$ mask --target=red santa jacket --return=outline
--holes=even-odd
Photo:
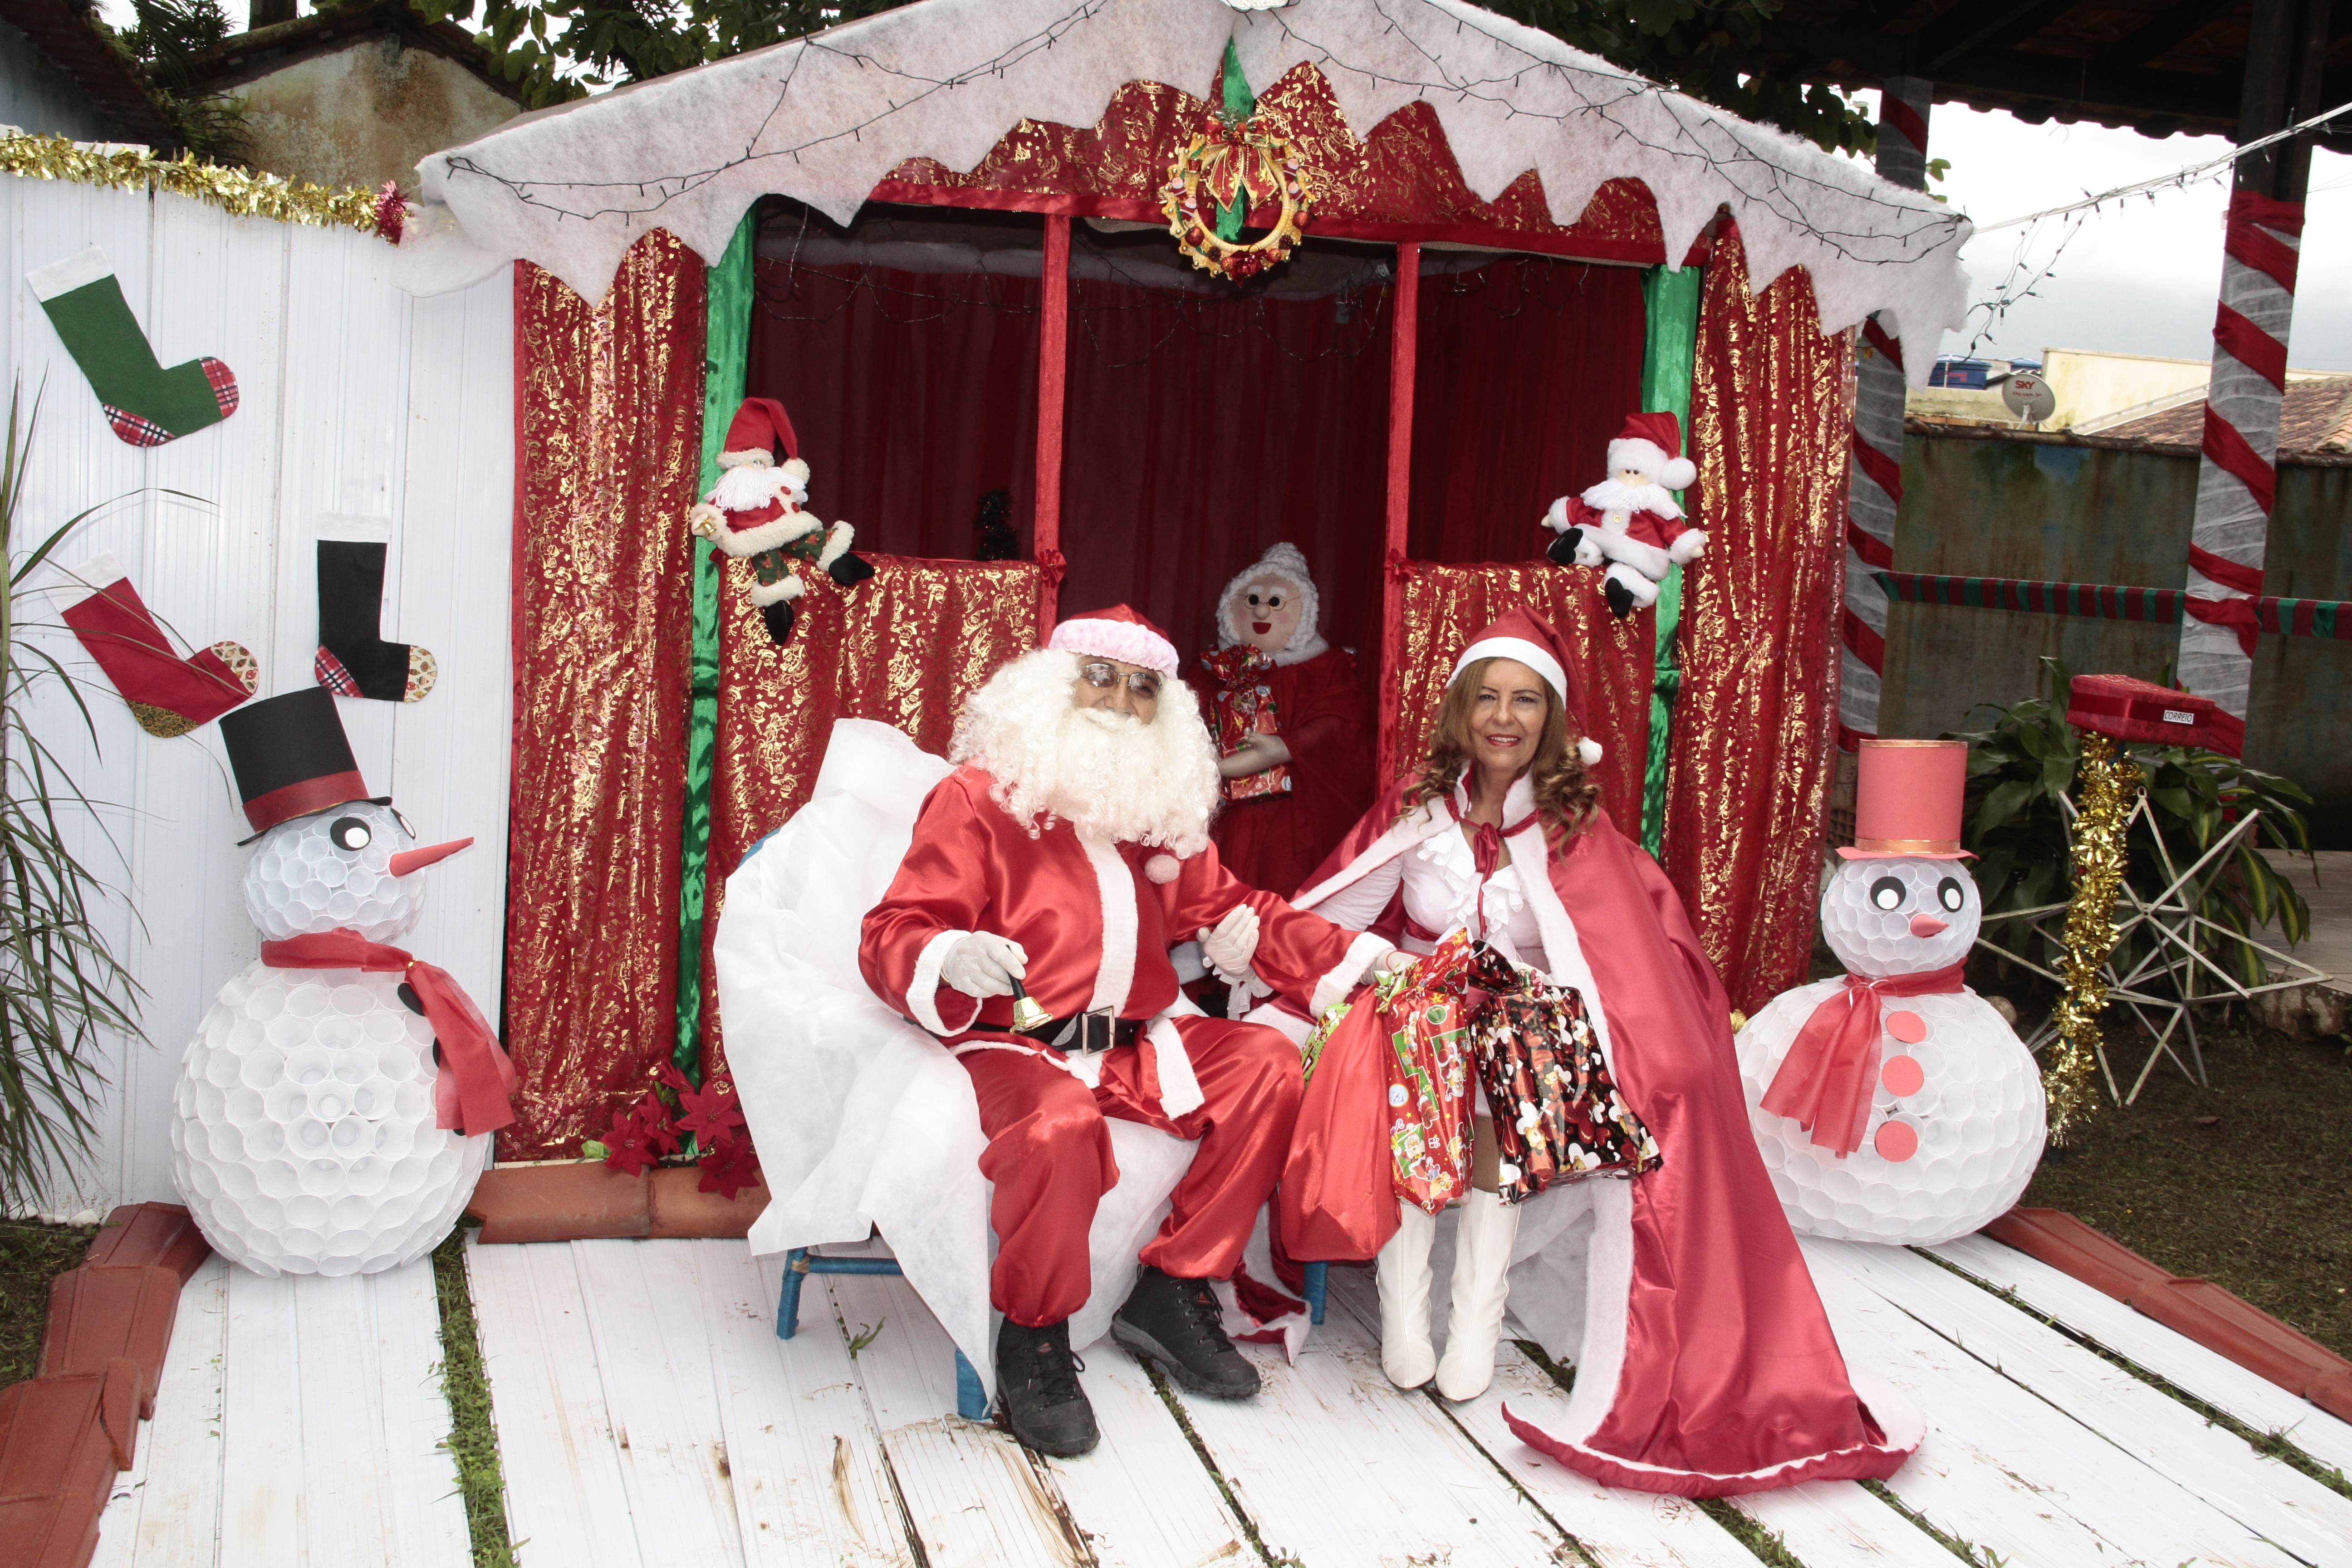
[[[1633,540],[1663,550],[1693,527],[1686,516],[1670,516],[1649,510],[1628,510],[1626,534]],[[1601,531],[1605,528],[1606,512],[1589,504],[1580,496],[1566,497],[1566,511],[1570,526]]]
[[[863,973],[879,998],[954,1047],[971,1037],[1010,1033],[1011,998],[976,1000],[940,983],[941,969],[955,942],[976,931],[994,931],[1021,944],[1027,956],[1024,990],[1055,1017],[1110,1008],[1120,1018],[1153,1019],[1177,1003],[1180,986],[1166,951],[1247,901],[1260,912],[1261,935],[1253,966],[1278,993],[1315,1011],[1341,996],[1390,944],[1296,910],[1279,897],[1244,886],[1223,868],[1213,846],[1180,862],[1173,880],[1156,883],[1145,869],[1160,850],[1087,840],[1066,822],[1042,828],[1035,837],[991,796],[991,775],[967,765],[942,781],[926,799],[898,876],[863,921],[860,960]]]

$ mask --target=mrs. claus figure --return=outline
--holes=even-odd
[[[1297,889],[1370,804],[1373,780],[1368,699],[1351,653],[1328,644],[1318,630],[1319,595],[1300,551],[1284,542],[1228,582],[1218,605],[1219,647],[1201,658],[1214,680],[1206,695],[1217,727],[1225,805],[1212,832],[1226,868],[1249,886],[1286,894]]]

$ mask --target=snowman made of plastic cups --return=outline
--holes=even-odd
[[[247,912],[263,935],[262,957],[224,985],[184,1054],[171,1124],[173,1182],[208,1242],[226,1257],[262,1275],[373,1273],[410,1262],[436,1247],[457,1221],[490,1155],[493,1131],[511,1120],[512,1069],[482,1016],[446,973],[389,945],[415,926],[423,904],[422,869],[473,843],[471,838],[422,847],[387,797],[369,797],[331,692],[316,686],[247,705],[222,717],[221,729],[248,821],[257,831],[242,887]]]
[[[1981,922],[1981,899],[1958,843],[1968,763],[1964,742],[1862,741],[1857,762],[1856,837],[1821,894],[1822,932],[1847,975],[1795,988],[1772,999],[1734,1038],[1759,1151],[1793,1229],[1824,1238],[1926,1246],[1973,1232],[2013,1205],[2033,1174],[2046,1140],[2046,1111],[2037,1063],[2007,1022],[1960,978]]]

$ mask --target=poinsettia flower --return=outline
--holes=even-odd
[[[679,1091],[682,1111],[676,1125],[708,1145],[746,1123],[731,1082],[724,1076],[715,1076],[701,1091],[689,1088]]]
[[[718,1194],[730,1200],[740,1191],[759,1180],[759,1162],[749,1135],[738,1133],[717,1138],[698,1163],[704,1173],[698,1184],[698,1191]]]

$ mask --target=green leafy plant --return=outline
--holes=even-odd
[[[89,1112],[105,1081],[98,1062],[99,1037],[109,1032],[143,1041],[135,1010],[140,989],[91,916],[106,889],[71,849],[59,813],[96,822],[89,801],[30,721],[33,703],[53,681],[71,702],[94,746],[97,731],[75,678],[26,632],[25,581],[95,508],[70,518],[20,554],[26,463],[37,407],[19,420],[20,395],[12,392],[5,456],[0,456],[0,542],[9,565],[8,593],[0,596],[0,1208],[14,1212],[35,1199],[41,1185],[87,1153],[94,1125]]]
[[[2308,851],[2307,793],[2286,778],[2248,767],[2237,758],[2196,748],[2135,745],[2126,748],[2145,776],[2148,805],[2166,842],[2162,854],[2143,824],[2133,827],[2126,884],[2144,899],[2152,899],[2199,858],[2250,809],[2263,813],[2258,827],[2182,890],[2188,905],[2224,931],[2199,936],[2207,957],[2250,986],[2268,979],[2261,954],[2241,940],[2273,921],[2289,943],[2307,939],[2310,915],[2305,901],[2258,851],[2256,841]],[[2061,660],[2043,658],[2043,694],[1992,710],[1993,722],[1985,729],[1946,733],[1970,745],[1964,846],[1979,857],[1974,871],[1985,904],[1984,936],[2011,952],[2053,961],[2055,945],[2037,936],[2018,912],[2063,902],[2069,897],[2068,841],[2061,800],[2072,792],[2079,754],[2075,734],[2064,720],[2071,673]],[[2140,954],[2134,942],[2116,953],[2117,970],[2126,972]]]

